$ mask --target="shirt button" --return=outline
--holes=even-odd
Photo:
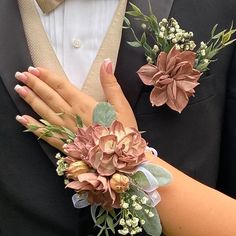
[[[74,48],[80,48],[81,46],[81,41],[78,39],[73,39],[72,44]]]

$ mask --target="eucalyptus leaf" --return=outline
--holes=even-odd
[[[108,127],[111,125],[114,120],[116,120],[116,114],[115,110],[112,105],[106,102],[100,102],[95,108],[93,112],[93,123],[95,123]]]
[[[141,165],[145,168],[158,180],[159,184],[159,186],[162,186],[168,184],[171,180],[171,175],[167,170],[160,166],[149,163],[144,163],[146,164]]]
[[[139,171],[137,172],[131,176],[132,180],[134,180],[137,185],[142,188],[145,186],[148,186],[149,185],[149,181],[148,180],[144,174],[143,172]]]

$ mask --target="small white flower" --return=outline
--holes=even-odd
[[[142,206],[138,204],[136,204],[134,208],[137,212],[138,211],[142,209]]]
[[[129,206],[130,205],[126,202],[125,201],[122,205],[122,208],[127,209]]]
[[[173,38],[172,40],[172,44],[173,42],[174,44],[178,42],[176,38]]]
[[[164,38],[164,36],[163,32],[160,32],[159,35],[160,38]]]
[[[129,232],[128,228],[123,228],[122,230],[118,230],[118,233],[122,235],[127,235]]]
[[[60,159],[61,158],[61,154],[59,153],[57,153],[55,157],[56,159]]]
[[[154,214],[150,211],[148,214],[148,215],[150,218],[154,217]]]
[[[189,32],[189,36],[192,37],[194,36],[193,32]]]
[[[145,224],[145,220],[141,219],[140,221],[141,225],[144,225]]]
[[[204,59],[203,61],[205,64],[209,63],[209,60],[208,59]]]
[[[143,204],[147,204],[147,203],[149,199],[148,198],[144,196],[141,200],[142,205]]]
[[[144,31],[147,27],[148,26],[144,23],[142,23],[141,26]]]
[[[145,213],[148,214],[150,211],[147,209],[145,209]]]
[[[166,30],[166,29],[163,25],[160,29],[160,31],[165,32]]]
[[[171,27],[170,30],[171,33],[174,33],[175,32],[175,28],[173,27]]]
[[[164,24],[168,23],[168,20],[166,18],[163,18],[161,22],[166,23]]]
[[[120,225],[123,226],[125,225],[125,221],[124,218],[121,218],[119,222]]]
[[[131,226],[132,224],[132,223],[131,219],[127,219],[129,220],[126,220],[126,225]]]
[[[137,195],[132,195],[131,198],[131,200],[135,201],[137,199]]]
[[[204,50],[205,49],[201,50],[201,55],[204,56],[206,55],[206,51]]]

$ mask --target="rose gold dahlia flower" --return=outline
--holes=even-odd
[[[181,113],[186,106],[189,100],[190,96],[194,95],[195,91],[194,89],[199,83],[197,82],[201,76],[201,72],[193,68],[194,66],[196,55],[193,51],[179,51],[174,47],[167,53],[162,51],[158,56],[156,65],[148,64],[145,65],[140,68],[137,73],[144,84],[149,85],[153,85],[154,87],[150,95],[150,100],[153,106],[160,106],[166,103],[170,108]]]
[[[82,160],[89,166],[96,170],[99,175],[104,176],[109,176],[113,175],[117,171],[125,173],[134,173],[138,165],[146,161],[145,153],[144,153],[146,146],[146,142],[141,136],[137,129],[131,128],[124,128],[122,124],[118,121],[114,121],[111,127],[107,128],[103,126],[99,125],[92,125],[87,128],[79,128],[74,142],[65,146],[65,151],[70,158],[77,160]]]
[[[78,175],[78,180],[70,182],[66,187],[73,189],[78,192],[84,192],[88,193],[88,202],[91,204],[98,203],[96,204],[101,204],[104,208],[108,208],[112,207],[115,208],[119,208],[120,204],[119,203],[120,201],[119,196],[116,192],[112,190],[110,186],[109,179],[105,177],[101,176],[96,173],[85,173]]]

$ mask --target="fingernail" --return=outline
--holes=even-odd
[[[17,121],[23,125],[27,125],[28,124],[28,120],[25,118],[19,115],[17,115],[16,118]]]
[[[104,63],[105,69],[108,74],[113,74],[113,72],[112,63],[110,58],[106,58],[108,59],[104,59]]]
[[[29,66],[28,71],[29,72],[34,75],[37,76],[39,76],[40,72],[38,69],[32,66]]]
[[[24,74],[20,72],[16,72],[15,74],[15,78],[20,81],[24,83],[26,82],[27,78],[28,77]]]
[[[25,97],[28,93],[28,91],[23,87],[17,84],[14,88],[14,89],[20,96]]]

